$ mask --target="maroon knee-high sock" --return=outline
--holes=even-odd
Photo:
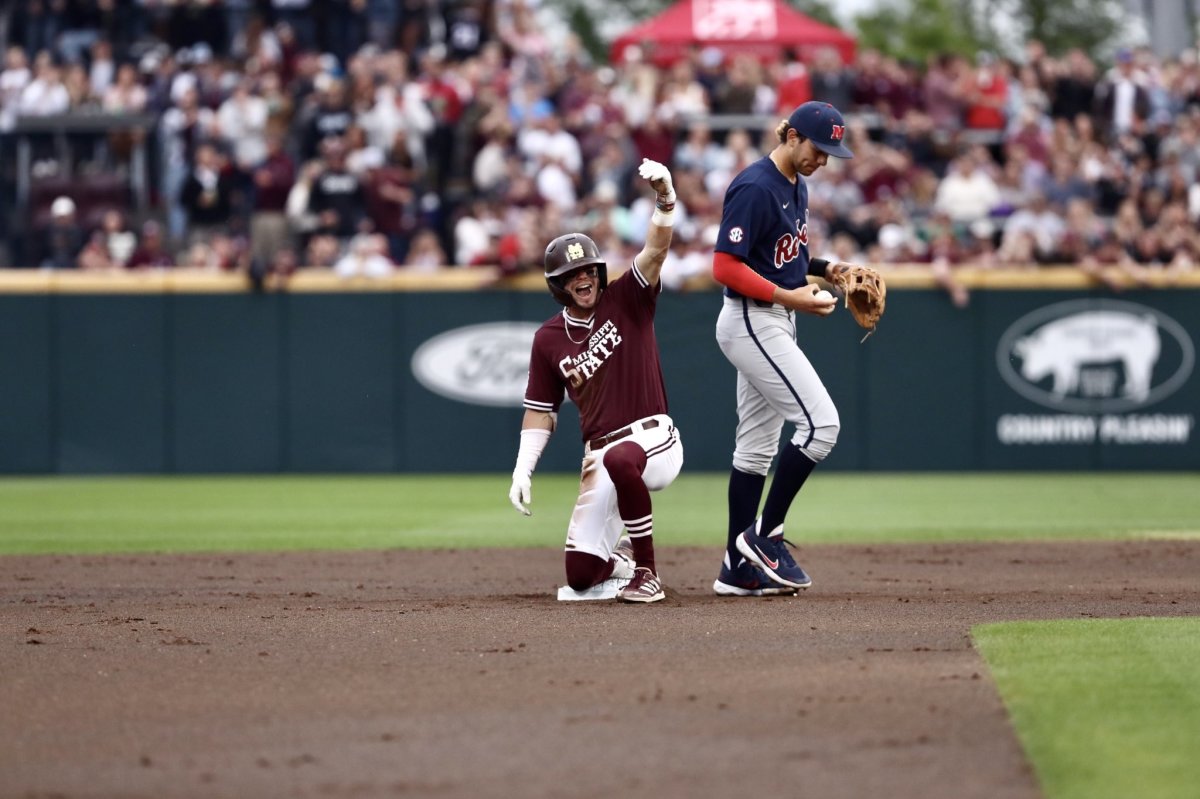
[[[628,442],[613,447],[604,455],[604,465],[616,489],[618,510],[625,526],[630,535],[637,566],[648,568],[657,575],[654,557],[652,509],[650,493],[642,478],[647,459],[645,451],[638,445]]]

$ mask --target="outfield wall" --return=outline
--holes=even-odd
[[[547,293],[520,287],[438,291],[301,281],[287,293],[250,294],[230,280],[189,284],[153,279],[97,284],[56,277],[0,286],[0,473],[382,472],[509,471],[515,454],[529,341],[535,325],[557,310]],[[1194,343],[1200,339],[1200,286],[1120,292],[1091,290],[1074,277],[1051,289],[989,278],[973,291],[968,309],[958,309],[924,279],[893,280],[884,323],[867,343],[844,310],[827,319],[798,318],[799,340],[838,403],[844,428],[829,468],[871,470],[1098,469],[1200,470],[1195,424],[1200,402]],[[733,440],[735,375],[712,340],[719,295],[708,291],[662,296],[657,325],[672,413],[683,434],[687,470],[726,470]],[[576,415],[569,405],[540,468],[574,472],[580,453]]]

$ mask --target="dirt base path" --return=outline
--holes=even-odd
[[[970,644],[969,626],[994,620],[1200,614],[1200,541],[806,548],[801,560],[814,576],[814,588],[797,598],[721,599],[709,593],[718,557],[714,549],[661,550],[659,568],[671,590],[667,600],[652,607],[557,602],[552,595],[561,577],[561,555],[553,551],[291,553],[287,554],[0,558],[0,797],[629,797],[889,797],[1021,799],[1040,795],[984,664]]]

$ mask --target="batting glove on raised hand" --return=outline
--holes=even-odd
[[[674,200],[675,196],[671,174],[666,166],[656,161],[644,158],[638,169],[639,176],[648,181],[660,196]]]
[[[515,509],[524,515],[531,516],[531,511],[526,505],[531,503],[531,479],[529,475],[524,475],[514,474],[512,483],[509,493],[509,499]]]

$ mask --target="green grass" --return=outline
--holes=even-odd
[[[49,477],[0,479],[0,554],[14,553],[545,546],[559,548],[576,494],[577,480],[570,475],[534,475],[534,517],[521,517],[508,505],[508,475],[414,476]],[[1086,539],[1200,535],[1200,508],[1194,498],[1199,481],[1192,474],[921,474],[905,475],[819,473],[800,495],[788,522],[789,536],[802,543],[860,543],[1063,538]],[[661,545],[717,545],[724,539],[726,476],[718,474],[685,474],[665,491],[655,494],[656,538]]]
[[[1196,618],[1022,622],[986,625],[973,629],[975,641],[989,663],[1025,751],[1033,763],[1047,799],[1104,799],[1108,797],[1147,799],[1180,799],[1200,796],[1200,619]]]

